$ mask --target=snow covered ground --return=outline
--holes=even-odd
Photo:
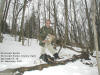
[[[25,40],[25,46],[22,46],[21,42],[15,41],[14,38],[7,34],[5,34],[4,37],[3,43],[0,43],[0,71],[2,71],[8,69],[14,68],[25,67],[33,66],[45,63],[46,62],[44,62],[41,60],[39,58],[41,50],[41,48],[38,43],[39,43],[39,41],[35,39],[31,39],[29,40],[30,42],[30,46],[28,46],[28,42],[29,41]],[[46,68],[41,71],[35,70],[37,71],[27,71],[22,75],[31,75],[35,74],[39,75],[43,74],[44,75],[51,74],[49,75],[53,74],[62,75],[60,74],[65,75],[98,75],[98,72],[96,64],[96,59],[92,57],[89,57],[92,59],[88,61],[82,61],[85,62],[90,62],[94,65],[86,65],[84,64],[79,60],[75,62],[66,64],[67,65],[61,65],[53,67]],[[64,47],[60,53],[60,57],[66,56],[63,58],[71,58],[73,54],[80,54],[78,53],[73,51],[67,48],[64,49]],[[3,62],[6,60],[10,61],[11,62]],[[7,60],[9,59],[6,58],[8,57],[12,58],[12,59]],[[80,50],[82,49],[79,48],[74,48]],[[13,57],[15,58],[13,59],[12,56],[14,55],[17,55]],[[49,53],[48,51],[47,49],[47,53]],[[10,56],[7,56],[8,54]],[[59,50],[59,47],[58,48]]]
[[[20,58],[18,60],[20,61],[17,62],[0,62],[0,71],[3,70],[10,68],[26,67],[29,66],[27,67],[31,66],[38,65],[38,63],[36,63],[36,59],[37,61],[40,55],[40,47],[37,42],[37,40],[33,39],[35,40],[30,40],[31,44],[31,46],[28,46],[28,41],[25,41],[25,46],[22,46],[21,42],[15,41],[14,42],[14,37],[12,37],[9,35],[4,35],[4,39],[3,43],[0,43],[0,53],[7,53],[5,54],[1,54],[4,55],[11,55],[9,54],[14,55],[15,53],[16,56],[19,55],[21,56],[17,58]],[[15,58],[14,60],[16,60]],[[0,60],[1,61],[1,58]]]
[[[81,63],[80,61],[77,61],[73,63],[69,63],[65,65],[61,66],[51,67],[47,69],[47,68],[42,71],[35,71],[25,72],[24,75],[34,75],[32,74],[41,75],[98,75],[97,68],[95,67],[90,67]]]

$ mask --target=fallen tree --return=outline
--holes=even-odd
[[[70,62],[73,62],[79,59],[84,59],[88,60],[89,59],[89,55],[85,52],[83,52],[79,55],[73,55],[73,57],[72,58],[60,61],[56,61],[52,64],[42,64],[30,67],[24,67],[18,68],[15,70],[21,73],[24,73],[26,71],[39,70],[41,70],[45,68],[51,67],[51,66],[64,65]]]
[[[51,67],[51,66],[64,65],[71,62],[75,62],[76,60],[81,59],[89,60],[89,54],[87,52],[83,52],[79,55],[73,55],[72,58],[66,59],[67,60],[55,61],[54,63],[50,64],[42,64],[30,67],[22,67],[14,69],[8,69],[2,72],[11,72],[15,73],[17,70],[19,73],[15,75],[19,75],[20,74],[21,75],[26,71],[39,70],[43,70],[45,68]]]

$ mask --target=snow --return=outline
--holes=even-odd
[[[28,71],[23,74],[24,75],[31,75],[35,74],[40,75],[98,75],[97,68],[95,67],[90,67],[81,63],[80,61],[75,61],[77,62],[67,64],[63,66],[61,66],[51,67],[47,69],[48,68],[41,70],[43,71]]]
[[[0,43],[0,54],[5,53],[17,53],[14,55],[24,55],[20,57],[19,58],[20,62],[4,62],[0,62],[0,71],[2,71],[8,69],[12,69],[22,67],[28,67],[37,65],[45,63],[45,62],[39,59],[40,54],[41,50],[41,46],[39,46],[39,41],[36,39],[29,39],[30,45],[29,47],[28,44],[27,38],[25,38],[26,40],[25,39],[25,44],[23,47],[21,42],[18,42],[18,38],[17,36],[17,41],[15,41],[14,37],[10,36],[12,35],[5,34],[3,35],[4,37],[3,43]],[[43,75],[51,74],[49,75],[53,74],[62,75],[60,74],[64,75],[68,74],[66,75],[98,75],[98,74],[96,59],[92,57],[89,57],[92,59],[88,61],[84,60],[81,62],[80,60],[70,63],[65,64],[67,65],[61,65],[53,67],[46,68],[41,71],[35,70],[37,71],[28,71],[24,72],[24,74],[22,75],[29,75],[38,74],[36,75],[45,74]],[[60,52],[59,56],[63,58],[62,60],[64,60],[72,57],[72,55],[76,54],[76,55],[80,54],[76,52],[67,48],[62,48],[61,52]],[[86,65],[82,63],[86,63],[84,62],[93,63],[90,65]],[[73,47],[75,49],[79,51],[81,50],[81,48]],[[59,48],[58,46],[57,51]],[[1,54],[0,57],[1,58]],[[0,60],[1,61],[1,59]]]
[[[2,62],[4,63],[0,62],[0,67],[1,65],[0,70],[3,70],[9,68],[16,68],[26,66],[27,67],[28,66],[32,66],[36,65],[35,61],[36,63],[36,59],[37,61],[40,55],[40,48],[39,44],[38,44],[36,39],[32,40],[31,45],[32,46],[28,46],[27,43],[27,41],[25,41],[25,46],[22,46],[21,42],[14,41],[14,37],[12,37],[9,35],[4,35],[4,39],[3,43],[0,43],[0,53],[3,52],[3,53],[7,52],[8,53],[13,53],[11,52],[16,53],[18,53],[19,56],[19,54],[23,55],[27,55],[31,56],[31,55],[34,57],[28,57],[30,58],[24,57],[25,56],[18,58],[21,59],[22,62],[13,62],[15,63]]]

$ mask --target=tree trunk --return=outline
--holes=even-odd
[[[16,8],[15,10],[16,6],[16,2],[17,0],[14,1],[13,13],[12,25],[12,36],[13,36],[15,28],[15,14]]]
[[[57,39],[56,31],[57,21],[57,16],[56,7],[55,0],[53,0],[54,10],[54,23],[55,21],[54,25],[54,29],[55,39]]]
[[[5,3],[6,0],[0,0],[1,4],[0,2],[0,42],[2,42],[3,38],[2,40],[1,29],[1,21],[3,17],[3,11]]]
[[[64,0],[65,10],[65,39],[64,37],[65,41],[65,46],[67,42],[68,44],[68,0]]]
[[[28,0],[24,0],[24,6],[22,15],[21,26],[20,34],[19,39],[20,39],[19,42],[22,38],[22,45],[24,45],[24,27],[23,29],[24,22],[24,18],[25,12],[27,1]]]
[[[98,38],[99,46],[99,52],[100,50],[100,1],[99,3],[99,10],[98,14],[99,12],[98,24],[99,28],[98,26],[98,36],[99,40]]]
[[[78,34],[79,36],[78,31],[79,33],[78,29],[78,25],[76,15],[76,9],[75,4],[75,0],[72,0],[73,6],[74,18],[74,25],[73,26],[74,30],[73,34],[74,32],[74,39],[76,43],[80,42],[78,40]]]
[[[89,41],[89,47],[91,51],[92,53],[93,51],[93,47],[94,49],[93,45],[94,45],[93,39],[94,41],[92,33],[92,27],[90,21],[88,9],[87,5],[87,1],[85,0],[85,4],[86,6],[85,11],[86,9],[86,15],[88,23],[89,35],[90,40]]]
[[[9,0],[9,1],[6,6],[5,9],[5,13],[3,17],[3,20],[6,21],[8,13],[9,8],[11,1],[12,0]]]
[[[46,13],[45,4],[45,0],[44,1],[44,21],[46,24]]]
[[[92,6],[93,10],[93,27],[94,35],[94,39],[96,51],[96,56],[98,68],[98,71],[99,75],[100,75],[100,63],[99,53],[98,49],[99,51],[98,42],[98,38],[96,25],[95,22],[96,24],[96,18],[95,20],[96,16],[96,9],[95,0],[92,0],[93,4],[93,8]]]
[[[100,35],[100,4],[99,0],[95,0],[96,8],[96,24],[97,28],[98,38],[99,49],[100,51],[100,37],[99,39]]]
[[[6,3],[7,4],[5,8],[5,12],[4,11],[3,22],[6,22],[7,16],[8,15],[9,6],[10,6],[11,0],[8,1],[8,3]],[[4,25],[4,27],[3,27],[3,31],[5,33],[6,30],[5,30],[5,25]],[[6,2],[7,2],[7,1]],[[5,24],[5,23],[4,24]]]
[[[8,2],[8,0],[6,0],[5,5],[3,16],[3,21],[4,19],[6,14]]]
[[[50,19],[50,0],[49,1],[49,21]]]
[[[17,22],[18,14],[17,16],[18,10],[18,0],[15,0],[13,10],[13,15],[12,24],[12,28],[11,33],[13,37],[14,34],[15,38],[15,42],[16,41],[17,29]]]
[[[20,0],[17,0],[16,4],[16,8],[15,15],[16,13],[15,18],[15,32],[14,30],[15,34],[15,40],[16,42],[17,30],[17,23],[18,15],[17,17],[18,9],[18,1]]]
[[[40,39],[40,1],[38,0],[38,39]]]

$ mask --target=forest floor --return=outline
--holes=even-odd
[[[5,71],[11,69],[13,70],[14,69],[22,67],[29,67],[38,65],[47,63],[39,59],[41,50],[41,46],[39,46],[39,41],[35,39],[29,39],[29,47],[28,45],[28,41],[26,37],[25,44],[23,47],[21,42],[18,42],[18,38],[17,36],[17,41],[14,40],[14,37],[11,36],[7,34],[3,34],[4,38],[3,43],[0,43],[0,75],[2,75],[3,71]],[[51,67],[45,68],[42,70],[41,71],[37,70],[33,71],[34,70],[30,71],[25,71],[23,75],[31,75],[35,74],[39,75],[44,74],[44,75],[51,74],[64,75],[68,74],[66,75],[98,75],[97,65],[96,58],[95,58],[91,56],[90,57],[91,60],[82,60],[81,62],[81,59],[77,60],[78,61],[68,63],[64,65],[60,65]],[[73,55],[76,54],[74,55],[79,55],[80,53],[74,51],[69,49],[70,48],[62,48],[61,52],[59,54],[60,57],[64,59],[56,60],[59,61],[67,59],[72,58]],[[81,48],[75,47],[71,47],[78,51],[81,51]],[[50,55],[51,55],[49,51],[47,50],[46,49],[46,53]],[[87,65],[83,63],[92,63],[89,65]],[[59,49],[59,47],[57,47],[57,52]],[[94,55],[95,57],[95,53],[94,51]]]

